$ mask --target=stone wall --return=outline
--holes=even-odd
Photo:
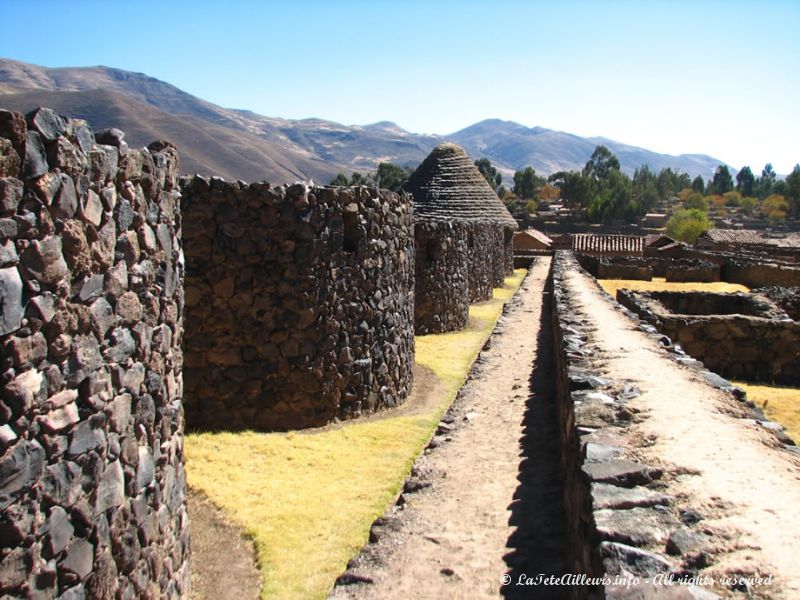
[[[775,285],[786,287],[795,287],[800,286],[800,267],[794,267],[776,264],[769,264],[753,261],[743,261],[731,259],[722,266],[722,279],[728,282],[741,284],[751,288]]]
[[[461,222],[429,221],[418,221],[415,226],[415,244],[416,250],[415,271],[415,311],[414,318],[416,334],[439,333],[461,329],[467,326],[469,309],[469,286],[468,263],[464,259],[467,254],[469,226]]]
[[[705,299],[693,298],[704,294],[656,293],[641,293],[619,289],[617,297],[619,302],[653,325],[662,333],[680,344],[686,353],[703,362],[708,369],[726,378],[790,385],[800,384],[800,323],[788,319],[740,314],[715,315],[708,312],[720,310],[720,306],[711,306],[716,294],[707,294]],[[731,311],[769,314],[751,306],[733,306],[733,299],[729,298]],[[674,313],[659,300],[667,300],[677,310],[688,310],[695,314]],[[769,303],[763,298],[752,302]],[[685,301],[675,300],[680,296],[686,296]]]
[[[569,598],[718,598],[707,590],[686,584],[655,588],[649,581],[657,574],[673,574],[676,582],[681,576],[702,575],[716,546],[716,540],[697,525],[696,507],[689,505],[662,467],[641,463],[634,453],[638,442],[627,435],[627,426],[645,417],[628,404],[642,392],[625,381],[606,378],[605,360],[593,343],[593,333],[600,324],[581,311],[581,304],[562,282],[567,272],[580,268],[570,252],[556,251],[552,267],[553,319],[556,356],[556,386],[565,483],[565,506],[568,522],[570,560],[566,572],[607,579],[606,587],[570,586]],[[767,421],[759,409],[747,401],[744,393],[688,356],[678,347],[671,344],[664,348],[662,360],[673,360],[692,370],[710,385],[731,394],[747,405],[749,414],[768,431],[776,432],[776,443],[791,444],[779,425]],[[665,343],[663,337],[652,325],[638,322],[639,329]],[[637,323],[634,314],[618,306],[620,310]],[[614,585],[614,577],[622,576],[622,585]],[[638,576],[640,584],[631,580]]]
[[[721,273],[719,265],[708,261],[696,259],[669,259],[649,257],[597,257],[578,253],[577,258],[582,268],[597,278],[604,279],[650,280],[654,277],[662,277],[669,281],[711,282],[720,281]]]
[[[706,261],[696,261],[684,259],[670,263],[666,266],[664,275],[667,282],[718,282],[721,278],[721,273],[719,265]]]
[[[504,273],[504,267],[499,266],[505,259],[505,251],[503,241],[502,227],[491,223],[482,223],[476,222],[467,224],[468,232],[467,252],[468,262],[468,295],[470,303],[486,300],[492,298],[492,291],[498,284],[499,273]]]
[[[272,188],[267,183],[241,184],[197,177],[183,181],[184,246],[186,250],[186,318],[185,367],[187,424],[191,428],[281,430],[323,425],[337,418],[347,418],[404,402],[411,388],[414,356],[414,265],[413,212],[410,196],[366,188],[307,188],[301,184]]]
[[[2,389],[0,429],[0,596],[7,598],[177,598],[188,594],[188,523],[185,505],[181,356],[183,291],[177,183],[178,162],[175,147],[158,142],[143,150],[129,149],[117,129],[94,133],[84,121],[66,120],[46,108],[26,116],[0,110],[0,344],[2,348]]]
[[[796,321],[800,321],[800,287],[792,287],[770,286],[768,287],[755,289],[752,293],[757,293],[768,298],[775,303],[788,314],[788,316]]]

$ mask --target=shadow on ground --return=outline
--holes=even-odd
[[[510,579],[508,584],[501,587],[501,595],[507,599],[536,598],[567,598],[569,590],[565,587],[521,585],[520,581],[528,577],[559,576],[567,572],[567,544],[566,521],[563,502],[563,478],[561,470],[558,423],[555,401],[555,372],[550,293],[544,293],[537,344],[537,354],[529,382],[529,394],[523,419],[522,454],[518,477],[519,483],[512,502],[509,523],[516,528],[507,541],[509,551],[504,557],[508,569],[506,574]]]

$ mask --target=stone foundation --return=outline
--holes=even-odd
[[[143,150],[130,150],[117,129],[94,133],[84,121],[64,119],[46,108],[25,117],[0,110],[0,307],[0,344],[2,348],[2,391],[0,429],[0,596],[6,598],[174,599],[188,594],[188,523],[185,501],[182,393],[183,282],[177,183],[178,162],[176,148],[160,141]]]
[[[189,428],[281,430],[312,427],[403,403],[412,386],[414,355],[414,245],[411,197],[367,188],[307,188],[302,185],[272,188],[268,183],[241,184],[197,177],[183,181],[184,246],[186,250],[186,414]]]

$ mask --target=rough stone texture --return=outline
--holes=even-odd
[[[517,228],[516,222],[462,148],[446,142],[436,147],[411,176],[403,188],[414,196],[416,224],[426,224],[427,228],[418,230],[424,239],[417,244],[418,251],[426,248],[430,240],[429,232],[440,223],[448,224],[444,231],[457,230],[459,239],[464,231],[465,252],[458,254],[451,246],[438,252],[433,243],[431,250],[441,256],[437,261],[425,261],[417,265],[417,291],[426,301],[426,307],[417,315],[424,320],[417,325],[418,331],[446,331],[462,327],[467,323],[460,295],[449,294],[440,283],[435,283],[436,276],[448,272],[454,273],[452,278],[459,279],[464,271],[467,275],[467,297],[471,303],[491,298],[493,288],[502,285],[505,277],[514,271],[513,233]],[[422,269],[426,265],[434,270],[428,274]],[[435,320],[436,312],[441,316]]]
[[[788,316],[796,321],[800,321],[800,287],[767,286],[769,287],[759,288],[751,291],[755,294],[760,294],[775,303],[786,312]]]
[[[414,265],[413,211],[409,196],[367,188],[307,188],[302,184],[272,189],[268,183],[241,184],[197,177],[183,181],[184,246],[186,250],[186,415],[191,428],[280,430],[316,426],[399,404],[407,398],[412,382],[413,357]]]
[[[46,108],[24,116],[0,109],[0,139],[7,139],[25,160],[0,181],[3,234],[0,275],[0,345],[2,349],[0,409],[3,419],[0,435],[0,596],[18,598],[178,598],[188,593],[188,523],[184,500],[182,385],[182,261],[177,193],[177,151],[171,146],[131,151],[123,159],[111,145],[99,151],[90,128],[84,122],[67,120]],[[147,231],[157,230],[159,243],[138,246],[135,253],[114,252],[120,238],[147,236]],[[121,221],[119,209],[99,201],[118,194],[128,199],[131,216]]]
[[[797,385],[800,380],[800,323],[792,320],[774,303],[760,294],[707,294],[687,292],[633,292],[629,290],[618,290],[617,300],[681,346],[686,353],[704,363],[707,368],[727,378],[769,382],[787,385]]]
[[[430,222],[418,221],[415,225],[415,310],[414,321],[417,334],[439,333],[463,328],[467,326],[469,313],[469,275],[467,262],[462,259],[466,254],[470,227],[460,222]]]

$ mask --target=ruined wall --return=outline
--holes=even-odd
[[[497,286],[498,274],[500,270],[497,266],[500,260],[504,260],[504,250],[501,227],[490,223],[473,222],[468,224],[468,292],[470,303],[491,299],[493,288]]]
[[[187,424],[191,428],[281,430],[323,425],[337,417],[346,418],[402,403],[411,389],[413,364],[414,266],[413,212],[410,196],[364,188],[307,188],[301,184],[272,188],[267,183],[241,184],[197,177],[183,181],[184,246],[186,250],[186,318],[185,367]]]
[[[581,303],[563,281],[567,273],[580,268],[570,252],[556,251],[552,267],[553,319],[556,357],[556,388],[565,483],[565,506],[568,523],[570,559],[566,572],[606,578],[607,587],[570,586],[569,598],[588,598],[717,597],[696,586],[655,587],[650,582],[655,574],[702,574],[709,565],[707,552],[717,541],[705,533],[694,507],[686,504],[673,480],[660,466],[642,463],[630,449],[640,443],[628,435],[627,426],[647,416],[628,404],[642,392],[628,382],[608,378],[603,356],[593,343],[593,333],[600,324],[582,310]],[[673,360],[692,370],[710,385],[731,394],[747,406],[750,414],[767,430],[777,432],[775,440],[788,444],[780,426],[766,421],[763,413],[748,402],[743,392],[690,358],[677,347],[671,345],[664,350],[660,360]],[[632,323],[664,344],[663,336],[653,327],[632,318]],[[652,533],[662,529],[666,539],[658,540]],[[614,577],[622,575],[622,584],[614,585]],[[630,317],[636,316],[619,306]],[[629,576],[639,577],[638,583]]]
[[[636,293],[619,289],[617,298],[619,302],[653,325],[662,333],[680,344],[686,353],[703,362],[708,369],[726,378],[790,385],[800,384],[800,322],[740,314],[707,314],[720,308],[709,305],[714,298],[691,299],[701,294],[688,294],[684,302],[672,301],[676,310],[688,310],[695,314],[673,313],[658,300],[667,294]],[[742,312],[760,312],[752,307],[731,305],[730,309]],[[681,296],[677,292],[670,296]]]
[[[461,222],[418,221],[415,226],[415,243],[416,249],[415,272],[415,329],[417,334],[439,333],[461,329],[467,326],[469,309],[469,278],[468,264],[466,260],[469,234],[468,226]]]
[[[665,273],[665,279],[670,282],[718,282],[721,278],[721,273],[720,266],[707,261],[696,261],[682,260],[666,266]]]
[[[46,108],[24,117],[0,110],[0,340],[2,348],[2,391],[0,427],[0,595],[4,597],[53,598],[177,598],[188,592],[188,523],[185,505],[181,357],[183,295],[177,181],[178,162],[175,147],[158,142],[143,150],[129,149],[116,129],[95,134],[84,121],[66,120]]]
[[[722,266],[722,279],[727,282],[738,283],[751,288],[775,285],[787,287],[800,286],[800,268],[782,265],[757,262],[734,260],[729,260]]]
[[[788,314],[788,316],[796,321],[800,321],[800,287],[792,287],[770,286],[768,287],[755,289],[752,293],[757,293],[766,297],[775,303]]]

